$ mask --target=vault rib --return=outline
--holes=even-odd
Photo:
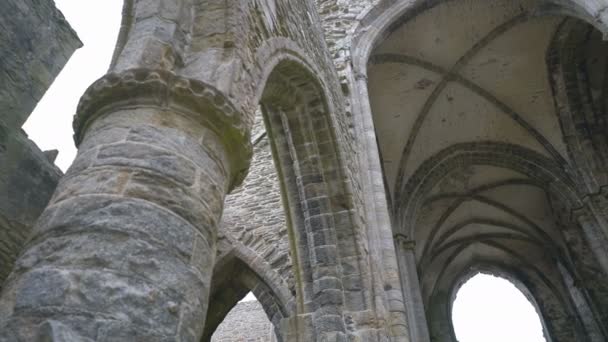
[[[473,218],[461,222],[452,226],[438,242],[436,248],[440,249],[459,239],[448,241],[448,238],[454,235],[459,230],[471,225],[482,225],[510,230],[514,232],[523,234],[527,238],[540,244],[541,242],[538,237],[534,236],[524,227],[499,220],[484,218]],[[474,233],[467,236],[471,238],[477,238],[489,234],[504,234],[502,233]],[[518,235],[511,233],[507,233],[511,235]],[[431,261],[434,256],[431,255]],[[424,261],[424,256],[421,261]]]
[[[448,70],[427,61],[411,56],[400,54],[385,53],[372,56],[369,62],[374,65],[393,64],[407,64],[422,68],[428,71],[441,75],[442,79],[425,103],[420,113],[415,122],[403,152],[398,173],[398,182],[404,177],[405,167],[410,154],[420,129],[436,100],[450,82],[454,82],[462,86],[493,105],[499,110],[499,112],[506,115],[529,134],[559,163],[566,163],[566,161],[553,145],[536,129],[530,124],[516,111],[507,104],[499,99],[491,93],[467,78],[460,75],[457,72],[460,68]]]
[[[417,137],[418,133],[435,102],[450,81],[449,75],[457,74],[461,68],[465,66],[475,55],[494,40],[510,30],[514,27],[528,19],[526,14],[522,13],[495,28],[480,40],[460,58],[436,86],[431,94],[427,99],[421,111],[418,115],[415,121],[402,154],[397,173],[396,186],[396,191],[400,190],[404,184],[405,167],[412,148]],[[398,198],[398,193],[396,193],[394,198]]]
[[[465,244],[469,245],[475,242],[481,242],[494,239],[526,242],[532,244],[538,245],[542,247],[542,242],[534,239],[525,237],[517,234],[509,233],[484,233],[473,236],[470,236],[457,239],[449,242],[441,246],[437,247],[437,249],[433,251],[432,255],[430,256],[429,265],[440,256],[444,252],[455,246]]]
[[[428,238],[428,242],[424,244],[423,250],[421,256],[421,261],[428,254],[429,250],[433,245],[439,231],[447,219],[466,201],[474,200],[483,204],[488,205],[504,212],[516,218],[530,226],[530,228],[538,234],[536,237],[554,241],[545,231],[530,219],[514,209],[507,206],[502,203],[480,195],[478,193],[494,188],[500,187],[502,185],[498,185],[494,187],[481,187],[476,191],[464,194],[442,194],[442,199],[453,197],[457,200],[451,206],[447,208],[433,228]]]
[[[433,297],[436,290],[437,286],[441,281],[451,264],[456,261],[458,256],[467,249],[477,243],[501,251],[510,256],[515,260],[521,263],[521,267],[531,270],[544,283],[563,304],[565,304],[564,300],[555,286],[543,273],[539,268],[532,264],[525,258],[518,253],[491,238],[487,239],[472,239],[468,241],[464,241],[446,260],[446,263],[443,264],[438,276],[432,283],[431,294],[429,297]],[[421,273],[423,278],[425,276]]]

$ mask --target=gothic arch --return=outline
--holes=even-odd
[[[594,322],[583,322],[573,303],[566,293],[556,273],[549,271],[544,263],[528,262],[514,247],[508,247],[507,240],[500,241],[494,237],[490,237],[486,240],[482,239],[466,242],[454,252],[450,252],[451,260],[439,270],[435,266],[422,271],[421,278],[426,278],[429,273],[441,272],[430,290],[423,290],[423,298],[427,311],[431,336],[440,341],[456,341],[451,320],[451,306],[459,287],[467,276],[480,271],[499,275],[513,282],[535,306],[542,320],[546,336],[550,337],[549,341],[560,341],[581,340],[602,341],[602,335],[593,335],[597,330],[590,333],[585,330],[584,323],[592,324],[591,329],[599,329]]]
[[[433,292],[437,277],[451,267],[452,258],[474,245],[488,253],[510,254],[507,249],[547,252],[554,260],[545,260],[539,275],[546,272],[556,288],[554,298],[563,298],[563,312],[577,316],[584,335],[598,341],[606,336],[602,300],[605,289],[574,285],[582,279],[593,279],[585,283],[602,283],[603,247],[595,243],[603,227],[603,194],[587,199],[587,189],[594,179],[604,177],[600,170],[605,155],[592,150],[605,145],[605,134],[589,135],[591,126],[601,132],[606,119],[590,110],[578,110],[576,98],[591,98],[578,64],[569,61],[581,55],[591,31],[596,43],[608,29],[601,6],[582,1],[461,1],[382,1],[364,16],[354,35],[352,53],[357,93],[365,95],[356,113],[367,124],[364,132],[372,154],[380,151],[380,165],[374,166],[382,171],[399,252],[402,276],[415,281],[402,281],[406,300],[428,308],[428,294]],[[520,190],[521,201],[539,210],[527,211],[513,197]],[[546,69],[548,63],[550,70],[532,78],[528,68]],[[601,107],[601,92],[588,108]],[[470,24],[462,24],[462,18],[485,17]],[[409,320],[420,321],[419,312],[409,312]],[[579,164],[587,167],[587,177],[581,178]],[[575,332],[565,333],[555,340],[568,340]],[[553,103],[553,94],[561,91],[561,102]],[[516,263],[509,268],[519,271],[527,268]],[[564,117],[575,123],[563,128]],[[570,140],[566,128],[575,132]],[[416,325],[422,331],[426,322]],[[605,70],[603,63],[597,70]]]
[[[441,261],[422,269],[420,274],[423,284],[423,294],[431,336],[439,341],[456,341],[451,320],[451,306],[459,287],[468,276],[481,271],[502,276],[515,284],[535,306],[543,322],[544,330],[550,341],[561,341],[580,340],[603,341],[602,335],[595,321],[585,321],[577,310],[576,305],[569,296],[559,274],[550,263],[528,255],[513,244],[513,239],[519,239],[513,234],[485,234],[487,235],[453,241],[454,247],[451,251],[439,252],[447,254],[448,261]],[[544,242],[525,242],[537,245],[533,248],[544,249]],[[429,278],[433,279],[429,286]]]
[[[546,61],[557,115],[559,119],[561,131],[567,146],[574,172],[572,176],[581,180],[580,188],[581,197],[585,204],[585,209],[594,214],[583,214],[579,219],[586,232],[589,243],[604,271],[608,270],[608,253],[605,247],[608,229],[605,209],[608,205],[606,193],[608,181],[607,164],[608,156],[608,140],[605,132],[608,127],[606,102],[605,104],[607,84],[606,53],[608,45],[603,40],[602,34],[589,23],[573,18],[565,18],[557,28],[547,51]]]
[[[606,92],[608,88],[606,78],[606,45],[602,41],[601,33],[585,22],[566,17],[557,29],[547,53],[547,61],[557,114],[560,120],[561,128],[571,156],[584,183],[587,192],[592,194],[600,191],[602,187],[608,184],[608,175],[606,171],[608,156],[608,146],[605,132],[608,127],[606,102]]]
[[[426,110],[435,104],[436,98],[449,82],[456,82],[497,107],[532,136],[543,149],[560,163],[566,164],[570,161],[563,158],[566,153],[557,138],[548,138],[526,118],[514,108],[471,80],[461,76],[458,72],[479,50],[485,47],[505,32],[534,17],[565,15],[584,19],[596,26],[601,32],[608,32],[608,28],[605,24],[599,4],[580,1],[533,1],[521,15],[517,16],[497,27],[462,56],[453,68],[443,67],[415,57],[401,54],[387,53],[383,51],[372,56],[372,51],[398,29],[424,12],[435,8],[442,4],[456,2],[451,0],[437,0],[439,1],[389,2],[382,2],[369,10],[361,20],[353,36],[352,56],[355,78],[366,81],[357,82],[356,88],[362,88],[355,92],[368,96],[368,65],[405,64],[425,69],[441,76],[440,84],[430,96],[427,104],[421,112],[404,150],[394,192],[391,183],[393,179],[385,179],[388,192],[387,199],[389,203],[395,201],[409,175],[404,175],[404,167],[410,156],[412,147],[418,133],[417,128],[423,124]],[[364,116],[361,120],[366,121],[371,114],[371,109],[365,98],[355,114]],[[367,141],[368,146],[376,147],[376,141]]]
[[[583,172],[589,186],[597,192],[607,175],[601,171],[606,159],[605,137],[600,134],[606,121],[602,113],[594,113],[592,104],[584,107],[572,98],[575,93],[586,99],[591,96],[585,80],[579,71],[577,74],[573,68],[580,68],[580,63],[563,64],[580,51],[592,31],[596,42],[600,35],[608,32],[602,8],[599,3],[573,0],[531,1],[532,4],[522,15],[514,17],[476,44],[472,50],[483,48],[502,33],[532,18],[554,16],[563,16],[567,18],[556,33],[547,55],[553,89],[556,93],[556,104],[565,138],[568,142],[568,148],[573,152],[568,155],[578,159],[582,168],[587,170]],[[454,0],[431,0],[433,1],[395,2],[382,2],[369,10],[361,20],[353,36],[353,45],[352,49],[353,65],[356,77],[367,78],[369,65],[393,64],[397,63],[413,65],[443,76],[442,85],[452,82],[460,83],[466,88],[493,103],[530,133],[547,152],[561,163],[570,163],[564,157],[565,152],[553,142],[549,141],[513,108],[470,80],[457,73],[476,52],[468,51],[453,68],[446,68],[412,56],[386,53],[372,55],[372,51],[400,27],[413,20],[420,14]],[[404,179],[402,165],[394,194],[391,190],[391,179],[387,180],[389,189],[388,202],[394,200],[403,184],[398,183]],[[411,150],[410,140],[414,141],[418,132],[414,129],[404,149],[401,164],[406,162]],[[424,121],[425,113],[423,109],[414,128],[418,128]],[[358,82],[359,92],[368,95],[367,85]],[[367,104],[363,103],[361,110],[363,116],[371,115]],[[586,110],[586,115],[579,114],[580,118],[570,118],[564,124],[564,118]],[[598,210],[604,210],[603,195],[593,199],[600,202]],[[435,96],[442,91],[435,91],[430,97],[430,107]],[[571,130],[578,130],[578,135],[574,136]],[[367,143],[375,146],[375,141]],[[579,84],[579,90],[573,84]],[[586,152],[577,154],[577,150]],[[567,73],[568,80],[563,76]],[[567,80],[569,85],[563,85]]]
[[[398,1],[383,0],[374,7],[370,8],[361,20],[353,35],[352,53],[355,72],[366,75],[367,65],[373,48],[390,34],[393,30],[422,12],[447,1],[457,1],[455,0],[432,0]],[[593,25],[602,33],[608,34],[608,21],[601,5],[598,1],[591,2],[582,0],[540,0],[537,15],[565,15],[581,19]]]
[[[212,280],[209,310],[202,340],[208,341],[229,312],[250,290],[260,302],[269,319],[273,323],[276,337],[280,341],[284,340],[283,320],[294,314],[289,308],[291,300],[288,289],[273,269],[263,261],[255,253],[237,242],[233,242],[230,250],[220,256],[216,263]]]
[[[435,186],[450,172],[467,165],[485,165],[514,170],[530,178],[515,180],[549,190],[571,210],[575,210],[583,206],[579,196],[577,185],[559,165],[551,160],[533,151],[514,145],[486,141],[482,142],[466,143],[455,145],[442,151],[424,162],[410,178],[401,192],[405,195],[395,204],[395,216],[400,218],[398,227],[407,227],[406,229],[397,233],[412,236],[414,227],[405,225],[405,222],[413,222],[422,202],[426,200],[431,188]]]
[[[287,53],[283,52],[270,54],[259,82],[260,103],[280,180],[287,219],[296,284],[296,313],[305,316],[312,314],[312,322],[317,337],[326,334],[346,334],[347,328],[343,311],[355,311],[364,310],[367,304],[361,289],[361,252],[352,213],[353,207],[351,191],[343,173],[343,167],[335,136],[333,121],[330,114],[333,110],[324,87],[313,71],[296,54]],[[332,324],[318,324],[322,319]],[[306,336],[298,336],[299,339],[305,340]]]
[[[362,338],[385,339],[391,334],[384,304],[400,301],[398,290],[391,291],[391,282],[375,275],[382,273],[371,259],[367,232],[354,202],[363,202],[358,197],[356,156],[339,152],[356,149],[349,116],[343,102],[337,75],[321,31],[314,1],[259,0],[255,1],[127,0],[124,6],[123,25],[109,73],[91,87],[83,98],[76,125],[78,144],[82,143],[81,153],[65,183],[65,187],[85,181],[94,173],[120,177],[120,184],[104,184],[96,179],[79,193],[64,188],[57,198],[57,204],[81,195],[105,197],[110,205],[132,202],[164,216],[148,225],[170,249],[177,250],[170,258],[183,264],[183,269],[167,266],[145,273],[146,292],[154,293],[161,284],[169,295],[155,299],[164,305],[149,306],[170,317],[165,324],[159,324],[141,307],[126,307],[127,314],[117,314],[116,322],[105,322],[109,336],[128,333],[135,336],[171,336],[177,334],[184,339],[199,339],[207,313],[211,278],[216,259],[218,227],[226,193],[234,189],[245,174],[250,156],[249,132],[255,107],[261,102],[283,185],[283,193],[292,229],[291,240],[296,278],[295,312],[300,315],[306,331],[313,327],[315,340]],[[261,277],[253,262],[236,258],[219,264],[243,269],[244,278],[229,301],[239,296],[242,289],[257,286],[250,282]],[[115,255],[106,255],[112,266],[99,272],[124,279],[130,278],[132,273],[116,274],[123,260]],[[186,229],[170,228],[181,235],[179,241],[159,230],[171,219],[181,220]],[[94,211],[88,202],[77,207],[82,218]],[[131,230],[126,240],[130,243],[149,236]],[[392,258],[392,249],[382,246],[386,258]],[[311,340],[307,334],[288,339]],[[133,221],[120,216],[122,227]],[[154,221],[150,214],[134,217]],[[115,232],[108,228],[101,233],[109,236]],[[76,227],[84,237],[92,233]],[[75,266],[79,262],[75,257],[67,262]],[[87,326],[86,337],[96,333]],[[84,312],[87,304],[75,303]],[[167,283],[153,282],[152,275]],[[302,51],[313,56],[310,63]],[[113,212],[107,216],[114,219],[120,215]],[[176,290],[172,282],[188,291]],[[208,325],[213,326],[215,318],[210,316]],[[75,269],[75,275],[89,270]],[[121,286],[126,288],[131,285],[125,280]],[[131,318],[136,324],[125,326]],[[137,247],[143,250],[149,246],[142,244]],[[48,223],[48,229],[60,229]],[[110,289],[110,281],[101,285]],[[94,292],[94,284],[85,288]],[[73,241],[81,236],[65,239]]]
[[[292,40],[282,37],[273,37],[263,42],[261,46],[256,49],[254,58],[257,66],[254,77],[255,89],[255,98],[252,100],[257,104],[263,101],[266,90],[266,86],[274,81],[271,76],[280,64],[290,63],[299,67],[303,73],[307,73],[310,77],[310,81],[317,84],[319,95],[328,100],[330,94],[326,91],[328,88],[323,79],[319,77],[314,77],[311,75],[322,75],[316,64],[300,46]],[[331,101],[326,101],[329,106]]]
[[[510,278],[525,284],[536,299],[547,333],[555,341],[583,338],[601,342],[605,333],[597,320],[602,314],[601,305],[597,306],[597,298],[588,298],[597,290],[592,287],[581,291],[573,282],[582,275],[577,259],[583,259],[583,249],[572,247],[558,218],[540,220],[539,212],[546,211],[550,216],[558,210],[570,211],[570,216],[583,205],[577,189],[581,185],[571,181],[568,173],[552,160],[525,148],[493,142],[478,142],[453,146],[428,159],[414,174],[404,189],[405,196],[394,214],[399,216],[398,237],[416,242],[414,247],[423,303],[427,311],[431,336],[448,341],[454,338],[449,322],[451,299],[450,294],[461,273],[489,266],[510,274]],[[491,172],[503,175],[493,181],[479,181]],[[576,317],[576,325],[565,324],[567,317]],[[527,210],[543,202],[546,209]],[[509,193],[519,194],[519,199],[509,199]],[[572,330],[558,328],[564,324],[569,326]]]
[[[537,301],[537,297],[543,299],[547,296],[545,292],[554,290],[552,287],[541,279],[532,279],[525,276],[525,271],[523,272],[509,268],[507,265],[496,262],[482,260],[478,259],[469,264],[457,277],[453,279],[452,284],[447,293],[447,300],[442,300],[442,298],[431,298],[430,301],[435,301],[436,305],[440,307],[435,310],[434,314],[438,315],[435,319],[439,322],[433,327],[446,326],[453,341],[456,341],[455,331],[452,316],[452,308],[457,294],[462,286],[477,274],[486,274],[498,277],[507,281],[514,285],[524,296],[534,308],[541,321],[544,335],[548,342],[552,341],[553,325],[557,322],[552,322],[550,315],[554,315],[554,312],[548,312],[548,309],[563,311],[564,307],[563,297],[556,303],[551,303],[552,307],[548,307],[547,303]],[[442,332],[436,330],[433,335],[438,335]],[[570,327],[575,326],[581,322],[574,322]],[[534,288],[535,294],[530,290]]]

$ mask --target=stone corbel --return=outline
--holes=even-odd
[[[416,245],[415,241],[410,239],[406,236],[404,234],[398,233],[394,235],[394,238],[400,248],[406,250],[414,250]]]

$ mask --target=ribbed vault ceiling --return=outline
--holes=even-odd
[[[437,185],[425,202],[421,209],[416,222],[415,238],[418,264],[422,274],[423,291],[430,295],[442,281],[447,281],[443,285],[448,287],[470,265],[475,263],[476,257],[480,261],[493,261],[500,260],[503,265],[515,269],[526,269],[547,277],[546,270],[551,269],[550,264],[561,255],[562,240],[544,189],[539,185],[522,175],[509,170],[488,166],[470,166],[452,172]]]
[[[387,180],[392,190],[397,182],[406,180],[426,158],[453,144],[478,140],[490,140],[519,144],[552,158],[561,159],[566,157],[566,151],[553,105],[545,60],[547,48],[556,27],[562,19],[557,17],[530,18],[535,1],[504,1],[460,0],[446,2],[422,13],[393,32],[374,52],[369,65],[369,86],[377,133],[381,138],[380,143]]]
[[[523,151],[566,173],[570,162],[555,107],[547,66],[547,53],[556,31],[565,18],[535,15],[538,2],[531,0],[454,0],[444,2],[422,12],[396,28],[374,50],[368,64],[368,86],[386,181],[392,201],[396,233],[415,241],[415,252],[423,295],[427,307],[436,295],[450,293],[475,266],[506,273],[534,289],[534,297],[540,301],[546,318],[559,327],[572,309],[563,280],[572,267],[556,212],[551,179],[539,177],[532,168],[509,166],[526,160],[519,153]],[[476,144],[498,146],[502,160],[491,160],[491,153],[474,161],[451,164],[440,179],[435,179],[415,206],[417,212],[404,214],[412,184],[429,180],[424,177],[441,167],[428,162],[444,150],[461,146],[475,150]],[[593,75],[595,87],[600,88],[604,78]],[[595,47],[589,47],[588,56],[601,55]],[[563,336],[574,333],[563,331]]]
[[[556,17],[533,17],[535,1],[495,0],[460,0],[445,2],[418,15],[395,30],[374,51],[369,64],[369,89],[386,178],[390,191],[394,196],[426,160],[448,147],[463,143],[492,142],[521,146],[559,164],[566,163],[567,153],[555,111],[546,67],[546,53],[556,28],[563,19]],[[522,265],[532,260],[548,258],[547,249],[561,248],[563,242],[555,221],[545,186],[529,175],[504,167],[471,164],[459,166],[434,186],[416,215],[414,240],[419,268],[455,262],[459,252],[474,258],[468,250],[477,251],[471,246],[483,246],[485,256],[509,256],[510,260],[519,260]]]

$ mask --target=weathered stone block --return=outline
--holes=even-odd
[[[28,139],[22,131],[18,130],[11,131],[7,127],[3,126],[0,119],[0,195],[0,242],[0,286],[10,271],[17,256],[20,252],[32,226],[48,202],[62,174],[60,170],[47,159],[43,152],[38,149],[35,144]]]
[[[56,269],[45,269],[37,271],[26,273],[19,282],[20,291],[18,291],[15,300],[15,310],[31,310],[40,306],[61,306],[65,303],[70,291],[71,282],[66,273]]]
[[[162,175],[166,175],[186,185],[193,185],[195,178],[195,172],[196,168],[193,163],[185,158],[176,155],[170,151],[159,148],[151,145],[131,143],[121,143],[102,146],[99,151],[96,162],[93,164],[97,166],[109,165],[148,169]]]
[[[187,260],[191,254],[194,232],[194,228],[185,220],[167,210],[159,210],[157,206],[149,202],[133,199],[99,195],[82,197],[62,202],[50,208],[51,211],[66,213],[61,215],[50,215],[49,220],[45,219],[40,221],[35,230],[35,234],[42,235],[69,234],[79,232],[116,232],[117,238],[121,235],[139,237],[164,245],[167,249],[172,249]]]

